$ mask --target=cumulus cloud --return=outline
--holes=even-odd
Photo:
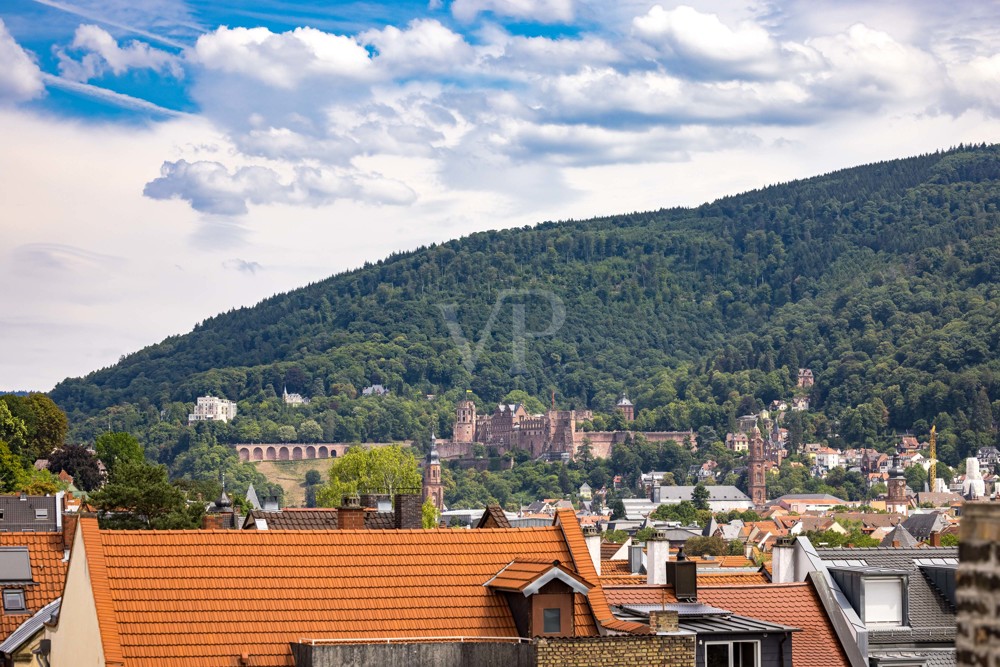
[[[146,184],[143,194],[154,199],[179,199],[187,201],[194,209],[204,213],[233,216],[247,214],[249,205],[284,204],[316,206],[328,204],[340,199],[351,199],[380,204],[403,205],[412,203],[417,195],[405,184],[373,174],[365,174],[310,167],[297,167],[291,179],[283,180],[277,171],[268,167],[256,166],[243,166],[231,172],[221,163],[208,161],[189,162],[181,160],[163,163],[160,177]]]
[[[283,33],[274,33],[266,28],[230,28],[223,26],[213,32],[200,36],[194,48],[193,59],[204,68],[247,77],[277,88],[294,88],[309,76],[322,76],[352,80],[367,80],[373,75],[368,51],[352,37],[334,34],[311,28],[299,28]]]
[[[955,103],[960,107],[962,101],[984,107],[994,115],[1000,113],[1000,53],[989,57],[981,56],[976,57],[964,63],[958,63],[949,68],[949,75],[962,100]]]
[[[5,23],[0,18],[0,63],[4,64],[0,68],[0,102],[6,101],[17,102],[30,100],[40,96],[44,90],[41,71],[33,58],[14,39],[7,29]]]
[[[733,28],[726,24],[715,14],[703,13],[691,7],[683,5],[668,11],[656,4],[646,14],[633,19],[632,26],[635,35],[659,52],[673,68],[695,77],[704,78],[772,77],[791,74],[797,69],[817,64],[817,56],[802,45],[789,42],[780,45],[764,27],[746,20]]]
[[[543,23],[564,23],[572,21],[574,16],[574,0],[454,0],[451,5],[452,14],[457,19],[464,22],[472,21],[481,13],[490,12],[498,16],[521,20],[536,21]]]
[[[899,42],[885,32],[873,29],[863,24],[855,24],[844,33],[807,40],[806,44],[820,53],[827,66],[814,79],[813,88],[825,103],[835,106],[875,105],[888,102],[916,102],[934,104],[938,103],[944,84],[944,69],[932,55],[917,47]]]
[[[474,55],[473,50],[460,35],[450,30],[435,20],[412,20],[404,31],[390,25],[381,30],[364,32],[358,37],[362,43],[374,46],[377,51],[376,63],[393,73],[414,72],[425,74],[456,68],[470,63]]]
[[[68,79],[80,82],[84,82],[103,76],[109,71],[118,77],[131,69],[148,69],[168,74],[180,79],[183,75],[180,58],[166,51],[154,48],[145,43],[134,40],[123,47],[106,31],[95,25],[80,25],[77,29],[70,47],[72,50],[86,52],[79,60],[75,59],[65,50],[57,50],[60,74]]]

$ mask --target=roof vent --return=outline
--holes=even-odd
[[[361,504],[359,494],[353,494],[344,496],[343,501],[343,507],[348,508],[354,508],[361,509]]]

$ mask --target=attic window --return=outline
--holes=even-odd
[[[35,509],[35,520],[48,520],[48,508],[41,508],[39,509]]]
[[[903,625],[905,616],[903,582],[901,578],[883,579],[865,578],[864,583],[864,621],[866,625],[872,624],[898,626]]]
[[[3,604],[5,612],[18,612],[25,611],[25,600],[23,590],[19,589],[5,589],[3,592]]]
[[[545,608],[543,611],[543,632],[546,634],[556,634],[560,633],[562,628],[561,623],[561,608]]]

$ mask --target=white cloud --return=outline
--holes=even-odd
[[[118,43],[112,35],[96,25],[80,25],[75,33],[70,49],[87,52],[77,61],[66,51],[61,49],[57,51],[60,73],[68,79],[83,82],[103,76],[109,71],[118,77],[132,69],[148,69],[169,74],[180,79],[183,75],[180,58],[168,52],[151,47],[143,42],[133,41],[123,48]]]
[[[956,106],[961,107],[962,102],[983,107],[994,115],[1000,115],[1000,53],[989,57],[978,56],[965,63],[958,63],[949,68],[949,75],[955,87],[960,94],[962,100],[956,100]]]
[[[224,26],[198,38],[192,57],[194,61],[209,70],[216,70],[231,74],[238,74],[278,88],[294,88],[309,76],[321,76],[355,81],[371,79],[372,67],[367,51],[352,37],[328,33],[312,28],[299,28],[283,33],[273,33],[265,28],[229,28]]]
[[[239,258],[233,258],[223,262],[222,265],[224,269],[255,275],[264,268],[261,264],[255,261],[249,261]]]
[[[231,216],[244,215],[249,211],[248,204],[260,205],[283,204],[318,206],[326,205],[341,199],[352,199],[374,204],[399,205],[412,204],[417,195],[403,183],[372,174],[308,167],[297,167],[291,179],[284,179],[272,168],[260,166],[242,166],[231,172],[220,162],[179,160],[163,163],[160,176],[146,184],[143,193],[153,199],[179,199],[189,202],[192,208],[203,213]]]
[[[460,21],[466,22],[474,20],[481,13],[490,12],[499,16],[521,20],[537,21],[543,23],[563,23],[573,21],[574,13],[574,0],[454,0],[451,5],[451,9],[453,16]]]
[[[397,75],[410,72],[417,72],[424,76],[435,72],[455,70],[471,63],[475,53],[460,35],[450,30],[437,21],[423,19],[411,21],[404,31],[390,25],[383,29],[364,32],[358,37],[362,43],[373,45],[378,54],[374,61],[380,68]]]
[[[751,21],[742,21],[734,28],[723,22],[718,15],[700,12],[692,7],[683,5],[668,11],[660,5],[655,5],[644,15],[633,18],[632,31],[642,40],[658,51],[660,59],[669,65],[671,69],[696,78],[775,77],[792,75],[797,70],[817,65],[817,56],[807,48],[793,42],[781,43],[774,39],[765,28]]]
[[[943,66],[932,55],[917,47],[898,42],[886,32],[874,29],[862,24],[855,24],[845,32],[833,36],[810,39],[805,43],[820,53],[825,62],[824,71],[816,76],[812,84],[815,91],[822,96],[824,103],[835,107],[890,103],[906,105],[916,101],[921,107],[940,104],[945,82]]]
[[[44,91],[44,86],[42,80],[42,73],[35,61],[14,39],[7,29],[5,23],[0,19],[0,86],[0,102],[8,101],[17,102],[33,99],[40,96]]]

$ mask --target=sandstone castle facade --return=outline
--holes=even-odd
[[[452,441],[438,447],[442,458],[468,458],[474,444],[485,445],[494,455],[501,455],[508,451],[521,450],[528,452],[532,458],[546,458],[556,460],[574,459],[585,442],[590,445],[592,456],[600,458],[609,458],[613,446],[625,441],[631,431],[578,431],[579,423],[593,419],[592,410],[549,410],[541,414],[529,414],[523,404],[498,404],[491,414],[478,414],[475,403],[467,399],[457,402]],[[674,441],[686,446],[694,446],[694,433],[690,431],[675,432],[641,432],[651,442]],[[628,422],[634,418],[633,405],[624,397],[615,407],[624,413]]]

